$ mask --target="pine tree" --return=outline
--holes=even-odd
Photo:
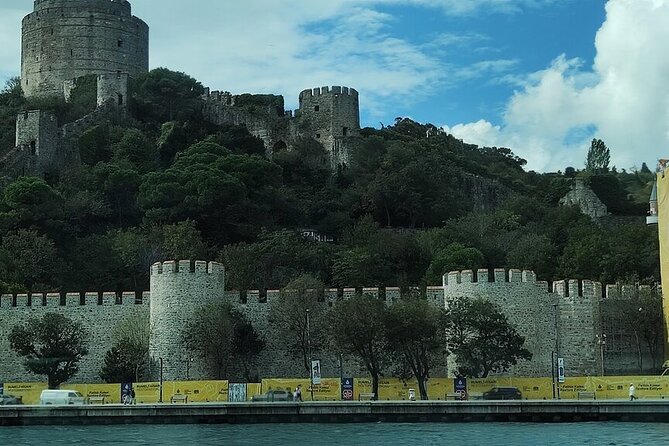
[[[609,168],[610,156],[610,152],[603,140],[593,138],[586,160],[586,170],[595,173],[602,171],[606,172]]]

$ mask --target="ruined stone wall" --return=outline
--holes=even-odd
[[[108,103],[110,103],[123,110],[127,109],[129,87],[128,89],[129,78],[128,73],[116,73],[114,74],[100,74],[97,78],[97,106],[100,107]]]
[[[256,110],[252,112],[246,109],[234,105],[233,97],[230,93],[217,91],[209,92],[207,88],[203,97],[203,115],[208,121],[218,125],[229,124],[246,127],[250,134],[262,140],[266,149],[266,154],[270,159],[275,148],[279,142],[283,142],[283,147],[287,146],[290,138],[287,131],[289,118],[284,115],[277,115],[275,110],[270,107],[264,110]]]
[[[36,110],[26,111],[17,115],[16,132],[16,147],[20,147],[24,151],[34,158],[34,162],[32,163],[37,171],[42,172],[46,171],[55,161],[57,156],[59,141],[59,132],[57,119],[54,113],[50,111]]]
[[[147,24],[137,17],[132,16],[130,3],[124,0],[35,0],[34,11],[24,18],[22,24],[21,82],[25,96],[63,96],[65,82],[88,74],[129,73],[132,77],[148,71],[148,40],[149,30]]]

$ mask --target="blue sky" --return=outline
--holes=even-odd
[[[188,73],[210,87],[235,93],[251,92],[284,94],[287,108],[297,108],[297,95],[302,89],[326,85],[346,85],[360,90],[362,125],[378,127],[400,116],[438,125],[462,140],[481,145],[508,147],[528,161],[528,168],[540,171],[562,170],[567,166],[582,167],[591,138],[602,138],[611,149],[612,163],[621,168],[640,167],[642,161],[654,166],[657,159],[666,156],[669,134],[669,0],[247,0],[243,2],[214,0],[133,0],[133,13],[146,21],[151,29],[151,67],[163,66]],[[20,72],[20,18],[32,9],[31,0],[3,0],[0,4],[0,77],[5,79]]]

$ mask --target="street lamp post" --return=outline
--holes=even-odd
[[[554,377],[553,384],[554,388],[553,396],[560,400],[560,391],[559,386],[560,372],[558,364],[559,362],[559,337],[558,314],[558,303],[552,304],[554,311],[554,318],[555,340],[555,345],[554,349],[555,355],[552,355],[552,373]]]
[[[311,401],[315,400],[314,399],[313,392],[313,378],[312,355],[310,334],[310,311],[308,307],[306,310],[306,333],[308,356],[308,362],[310,373],[310,387]]]
[[[193,358],[192,357],[188,357],[186,360],[186,367],[187,365],[186,372],[186,379],[187,381],[190,380],[190,371],[191,363],[193,362]]]
[[[162,403],[163,401],[162,395],[163,393],[163,358],[161,357],[159,358],[160,364],[160,372],[159,397],[159,402]]]
[[[601,335],[596,335],[597,341],[598,346],[599,344],[600,352],[600,360],[601,372],[601,376],[605,376],[605,358],[604,354],[606,345],[606,334],[602,333]]]

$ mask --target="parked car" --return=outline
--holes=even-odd
[[[263,394],[253,396],[252,399],[253,402],[284,402],[293,401],[293,397],[292,392],[286,390],[274,389],[267,392]]]
[[[486,392],[482,393],[482,399],[487,400],[522,400],[522,393],[517,388],[513,387],[494,387]]]
[[[23,404],[22,399],[21,397],[16,397],[12,395],[6,394],[2,394],[4,395],[0,395],[0,405],[18,405]]]
[[[40,405],[81,405],[85,404],[85,399],[81,393],[73,390],[43,390],[40,397]]]

